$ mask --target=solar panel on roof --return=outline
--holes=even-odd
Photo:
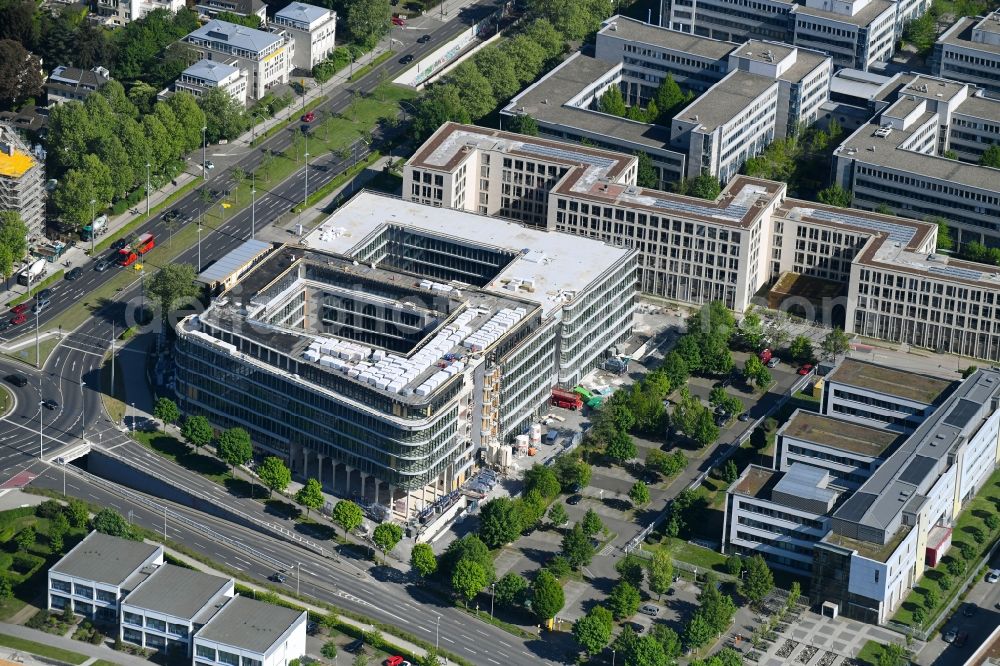
[[[933,470],[937,463],[936,459],[924,456],[917,455],[908,463],[898,477],[900,481],[914,485],[919,485],[928,474]]]
[[[739,221],[746,214],[747,208],[740,206],[730,206],[724,209],[706,206],[675,200],[659,199],[655,199],[653,205],[659,208],[681,212],[725,219],[735,221]]]
[[[929,272],[972,280],[981,280],[983,275],[981,272],[963,268],[947,266],[932,266],[927,269]]]
[[[822,220],[842,223],[883,233],[887,235],[891,241],[906,245],[911,241],[915,233],[915,229],[909,226],[847,214],[822,210],[812,210],[812,217]]]
[[[975,402],[966,398],[962,398],[956,404],[949,414],[944,418],[944,424],[958,428],[964,428],[970,421],[979,412],[980,406]]]
[[[523,152],[527,152],[557,159],[582,163],[602,168],[609,168],[615,164],[615,160],[591,155],[570,150],[541,145],[524,143],[520,148]]]

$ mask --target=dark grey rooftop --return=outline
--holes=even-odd
[[[991,44],[973,41],[972,32],[983,21],[994,20],[989,17],[981,19],[970,17],[964,17],[959,19],[939,37],[938,43],[970,49],[979,50],[993,54],[1000,54],[1000,45]]]
[[[701,127],[710,132],[742,115],[753,102],[770,88],[777,85],[776,81],[768,77],[737,70],[729,74],[675,116],[675,120],[687,121],[697,121]]]
[[[296,611],[272,604],[261,602],[241,596],[237,596],[229,601],[197,634],[197,638],[213,641],[235,648],[265,655],[278,639],[304,615],[304,611]]]
[[[916,495],[926,495],[947,463],[949,454],[957,446],[966,441],[979,429],[991,407],[991,402],[1000,395],[1000,370],[986,369],[979,371],[964,381],[862,485],[855,494],[837,510],[834,518],[886,531],[886,537],[899,526],[906,501]]]
[[[98,582],[119,586],[158,550],[160,546],[120,538],[93,531],[51,568],[52,572]]]
[[[181,618],[193,619],[203,607],[207,605],[229,585],[231,579],[221,577],[165,563],[126,597],[124,604]]]

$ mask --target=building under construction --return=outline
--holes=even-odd
[[[0,123],[0,210],[11,210],[19,212],[29,231],[29,236],[41,235],[44,222],[44,166],[31,152],[12,127]]]

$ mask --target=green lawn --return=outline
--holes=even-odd
[[[191,471],[195,472],[221,485],[225,485],[231,477],[228,466],[212,456],[197,452],[190,445],[177,439],[171,435],[161,432],[152,432],[138,431],[133,434],[133,439],[162,456],[171,460]]]
[[[719,572],[725,572],[724,564],[726,560],[726,556],[715,551],[691,544],[683,540],[669,537],[665,537],[660,544],[642,544],[643,549],[652,552],[664,549],[668,550],[673,558],[689,564],[706,570],[710,569]]]
[[[33,341],[31,343],[17,350],[11,352],[6,355],[14,359],[25,363],[34,367],[36,364],[36,347]],[[46,361],[49,355],[62,339],[55,337],[50,337],[39,341],[37,357],[40,357],[42,365]],[[21,338],[23,340],[28,338]]]
[[[120,366],[120,358],[115,359],[116,364],[113,391],[111,387],[111,370],[112,364],[109,356],[103,363],[101,372],[102,398],[105,409],[114,423],[121,423],[125,415],[125,396],[123,372]]]
[[[996,470],[988,479],[981,490],[959,515],[953,533],[953,545],[944,559],[953,558],[961,560],[960,543],[971,544],[976,550],[976,562],[997,539],[1000,534],[990,531],[985,522],[986,516],[1000,513],[1000,470]],[[950,589],[946,590],[940,586],[939,581],[943,575],[947,576],[947,571],[943,563],[926,573],[907,597],[893,619],[909,626],[918,626],[913,617],[913,611],[918,607],[925,608],[925,620],[919,627],[926,629],[934,622],[940,610],[948,604],[958,591],[959,583],[968,573],[968,568],[973,562],[966,562],[966,573],[960,577],[948,576],[951,582]],[[970,530],[979,529],[988,536],[984,544],[979,544],[972,538]],[[926,609],[926,598],[929,590],[933,590],[939,602],[931,609]]]
[[[93,662],[89,666],[119,666],[117,663],[102,659],[100,659]]]
[[[880,644],[873,641],[869,640],[864,646],[857,656],[857,660],[869,666],[877,666],[878,662],[878,656],[881,654],[882,648]]]
[[[42,657],[46,657],[67,663],[77,665],[87,661],[88,657],[82,654],[54,647],[28,640],[0,634],[0,645],[16,650],[30,653]]]

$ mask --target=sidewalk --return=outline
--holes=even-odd
[[[151,662],[147,660],[127,653],[114,650],[106,643],[102,645],[94,645],[22,626],[5,623],[0,623],[0,633],[15,637],[74,652],[90,657],[82,666],[90,664],[96,660],[105,660],[124,666],[150,666]],[[18,661],[25,651],[0,646],[0,654],[6,655],[10,661]],[[50,659],[41,655],[37,662],[48,664],[54,663]],[[19,659],[13,659],[14,654],[18,655]]]

